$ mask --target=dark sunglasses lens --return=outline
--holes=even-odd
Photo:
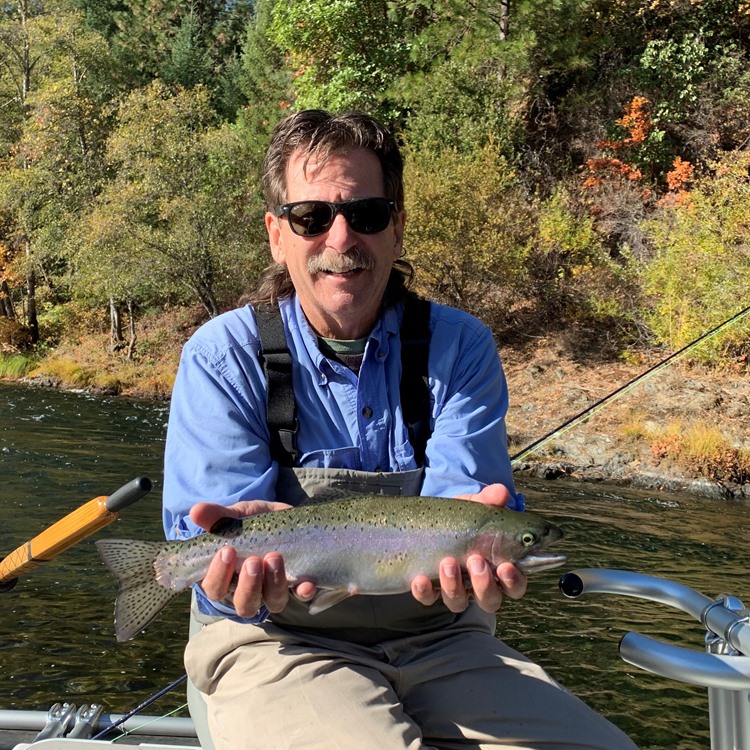
[[[384,230],[388,226],[391,216],[391,208],[386,198],[372,198],[349,202],[344,209],[345,216],[351,228],[357,233],[370,234],[377,233]]]
[[[298,235],[307,236],[322,234],[330,228],[333,222],[334,212],[330,205],[324,202],[312,201],[295,204],[288,212],[288,220],[293,231]]]

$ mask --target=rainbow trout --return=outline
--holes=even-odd
[[[203,578],[214,555],[223,545],[230,544],[238,551],[238,568],[246,557],[276,551],[282,554],[290,587],[307,580],[315,583],[319,591],[308,607],[311,614],[316,614],[355,594],[382,595],[409,592],[413,578],[420,573],[437,580],[439,561],[449,555],[464,563],[470,554],[481,553],[494,568],[501,562],[513,562],[525,573],[547,570],[564,564],[566,556],[547,553],[545,548],[564,536],[558,527],[536,515],[470,501],[428,497],[394,497],[363,494],[350,499],[316,503],[230,521],[219,530],[178,542],[151,542],[122,539],[96,541],[101,558],[120,583],[115,608],[115,627],[119,642],[135,637],[177,594]]]

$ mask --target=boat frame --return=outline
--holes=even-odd
[[[560,589],[566,597],[575,598],[588,593],[620,594],[658,602],[681,610],[701,622],[706,629],[705,653],[667,644],[637,633],[629,632],[620,640],[619,653],[624,661],[647,671],[675,680],[708,688],[711,750],[750,750],[750,611],[735,597],[726,594],[712,600],[691,588],[669,580],[628,571],[607,569],[580,569],[564,575],[560,580]]]

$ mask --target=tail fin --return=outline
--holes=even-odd
[[[104,563],[119,582],[119,589],[115,605],[115,627],[118,641],[128,641],[149,624],[178,592],[165,588],[156,581],[154,566],[154,558],[164,548],[164,543],[124,539],[97,540],[96,545]]]

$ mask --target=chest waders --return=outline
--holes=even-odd
[[[298,427],[292,379],[292,356],[288,347],[279,308],[265,307],[256,312],[256,316],[261,347],[260,358],[267,380],[267,416],[270,433],[271,457],[280,465],[275,498],[295,505],[330,490],[391,495],[416,495],[420,493],[427,441],[430,435],[430,394],[428,384],[429,329],[430,303],[408,293],[400,331],[402,372],[400,387],[401,405],[418,469],[401,472],[372,472],[344,469],[295,467],[298,454],[296,435]],[[449,626],[466,617],[475,620],[474,607],[459,615],[452,613],[441,602],[431,607],[424,607],[408,592],[403,594],[379,596],[357,595],[312,617],[308,612],[307,605],[292,598],[283,612],[271,615],[270,620],[276,625],[296,631],[314,633],[361,643],[370,643]]]

